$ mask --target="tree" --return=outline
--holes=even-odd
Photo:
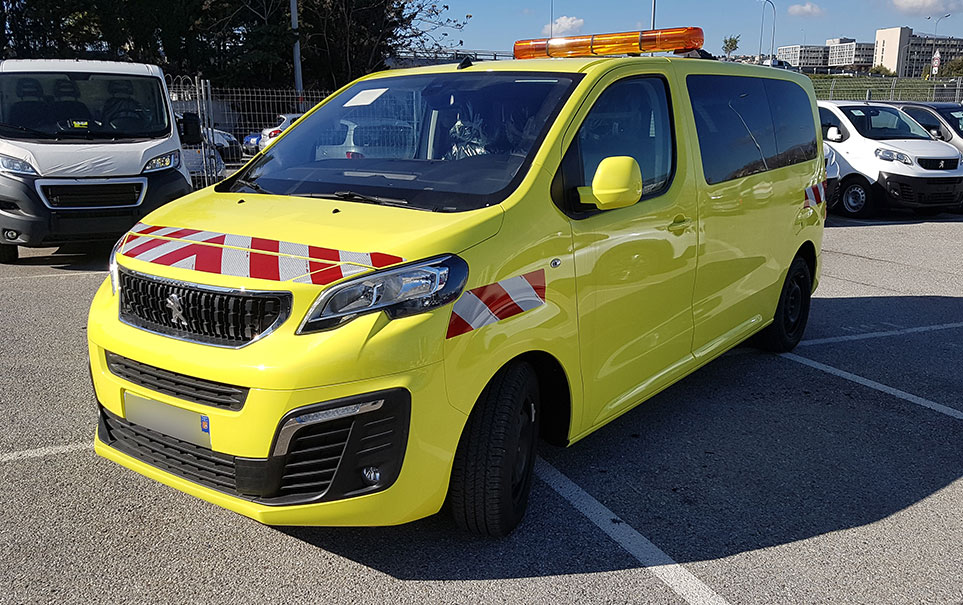
[[[722,49],[728,59],[732,53],[738,49],[741,33],[740,35],[730,36],[724,38],[723,42]]]
[[[940,67],[940,76],[954,77],[963,76],[963,57],[957,58],[947,62]]]
[[[891,70],[880,64],[876,64],[870,69],[869,73],[874,75],[891,76],[897,75]]]

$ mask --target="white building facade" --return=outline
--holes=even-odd
[[[880,65],[903,77],[920,77],[930,72],[932,58],[935,51],[939,51],[942,64],[963,56],[963,39],[946,36],[936,36],[932,34],[914,34],[910,27],[894,27],[876,30],[873,65]]]

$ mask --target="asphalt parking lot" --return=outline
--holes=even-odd
[[[105,275],[106,248],[26,251],[18,265],[0,267],[0,332],[5,340],[0,367],[0,602],[151,602],[738,603],[963,603],[963,224],[963,215],[945,215],[927,220],[896,214],[867,222],[830,217],[823,249],[824,268],[804,343],[791,355],[777,356],[741,346],[571,448],[542,447],[529,513],[517,532],[503,541],[462,536],[444,514],[396,528],[269,528],[173,490],[99,458],[92,452],[95,412],[86,367],[85,321],[88,302]]]

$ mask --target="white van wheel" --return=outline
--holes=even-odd
[[[15,262],[18,258],[18,247],[15,245],[0,245],[0,264],[10,264]]]
[[[873,191],[869,185],[864,181],[860,179],[851,179],[842,184],[839,200],[835,207],[841,211],[845,216],[854,217],[868,217],[873,213],[874,207]]]

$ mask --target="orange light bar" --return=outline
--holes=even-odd
[[[703,30],[697,27],[674,28],[642,31],[586,35],[544,39],[519,40],[514,43],[514,59],[526,59],[550,57],[581,57],[674,51],[683,52],[701,48],[704,42]]]

